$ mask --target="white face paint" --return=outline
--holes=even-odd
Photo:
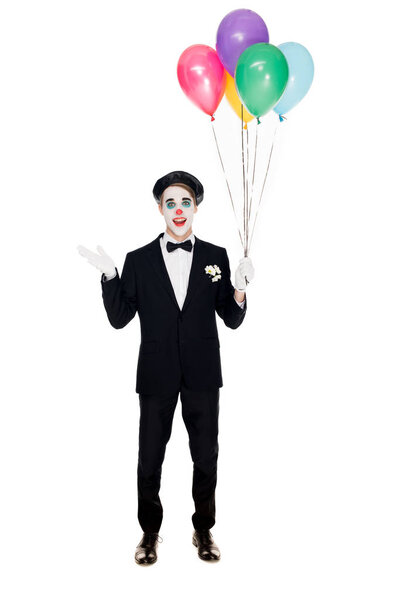
[[[191,234],[191,229],[194,213],[197,212],[197,207],[190,193],[184,188],[178,185],[172,185],[164,190],[162,197],[162,210],[160,207],[160,211],[164,216],[167,227],[167,232],[172,236],[176,238],[182,239]]]

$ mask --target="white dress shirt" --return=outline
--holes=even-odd
[[[193,247],[191,252],[179,248],[169,253],[166,248],[167,241],[169,241],[175,244],[180,243],[166,232],[160,238],[160,245],[163,257],[179,307],[182,309],[187,292],[189,278],[193,256]],[[195,243],[195,237],[193,231],[184,241],[191,239],[193,246]],[[245,301],[239,302],[235,299],[236,303],[243,309]],[[112,276],[108,276],[104,278],[108,281],[117,275]]]

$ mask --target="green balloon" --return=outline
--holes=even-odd
[[[284,91],[288,81],[289,69],[287,61],[280,49],[270,43],[257,43],[248,47],[239,57],[235,71],[235,83],[238,94],[242,102],[250,113],[257,118],[265,114],[278,102]]]

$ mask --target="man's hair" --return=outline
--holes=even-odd
[[[183,183],[175,183],[170,185],[172,186],[172,185],[181,187],[185,189],[190,195],[194,202],[195,206],[197,205],[196,200],[195,194],[191,187]],[[160,206],[162,206],[164,195],[165,190],[164,190],[161,196],[160,202]]]

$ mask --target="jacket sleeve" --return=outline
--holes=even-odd
[[[229,260],[225,247],[223,251],[221,269],[221,278],[218,283],[219,289],[217,296],[216,311],[227,327],[234,329],[240,326],[245,316],[247,308],[247,294],[245,294],[244,304],[242,308],[239,306],[234,297],[234,293],[235,289],[231,282]]]
[[[120,329],[126,326],[134,317],[137,311],[136,279],[132,254],[128,253],[126,256],[121,277],[119,276],[118,269],[116,269],[116,276],[111,279],[107,280],[103,273],[101,277],[102,297],[109,321],[114,328]]]

